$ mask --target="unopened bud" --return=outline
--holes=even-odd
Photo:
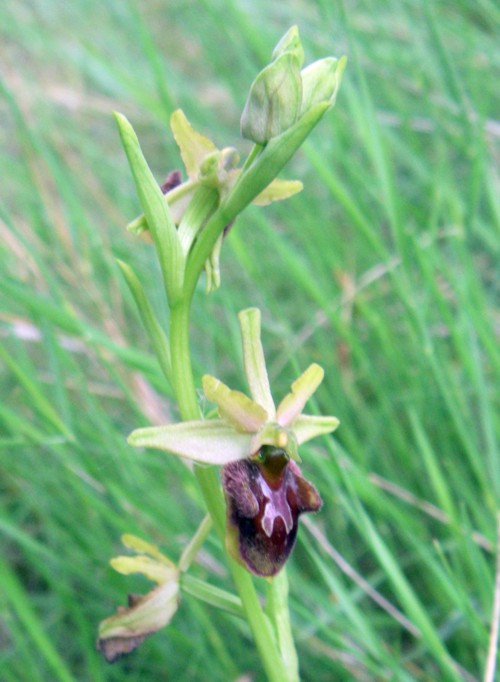
[[[337,59],[333,57],[329,57],[316,61],[301,71],[303,94],[302,98],[301,115],[305,113],[315,105],[321,103],[329,103],[331,107],[334,103],[346,62],[346,58]]]
[[[263,144],[287,130],[295,123],[298,117],[302,99],[302,86],[299,65],[295,56],[291,52],[286,52],[261,71],[253,83],[241,118],[241,130],[242,136],[259,144]]]
[[[276,46],[272,54],[272,59],[275,60],[286,53],[291,53],[295,58],[300,69],[304,61],[304,50],[300,39],[298,27],[293,25],[280,40]]]

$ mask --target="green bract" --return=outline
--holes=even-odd
[[[209,375],[203,376],[203,389],[207,399],[217,404],[220,419],[189,421],[157,427],[137,429],[129,436],[129,443],[138,446],[161,449],[185,458],[208,464],[225,465],[231,462],[252,457],[265,445],[284,449],[291,458],[298,460],[297,446],[319,435],[329,433],[336,429],[339,423],[337,418],[330,416],[317,416],[302,414],[302,410],[323,379],[323,369],[314,363],[292,384],[291,391],[276,408],[270,390],[260,337],[260,312],[256,309],[247,309],[239,314],[242,335],[245,371],[250,390],[251,398],[238,391],[232,390],[219,380]]]
[[[269,140],[292,126],[296,121],[299,114],[302,98],[302,86],[299,67],[296,57],[293,53],[286,52],[262,70],[253,83],[241,118],[241,130],[242,136],[259,144],[264,144]]]

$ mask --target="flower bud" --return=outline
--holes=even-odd
[[[304,50],[300,39],[298,27],[293,25],[280,40],[274,49],[272,56],[272,60],[276,60],[285,53],[289,53],[293,54],[300,69],[304,61]]]
[[[328,103],[333,106],[347,59],[343,57],[339,60],[333,57],[329,57],[316,61],[301,71],[302,86],[303,92],[301,109],[300,114],[301,116],[308,111],[314,106],[320,103]]]
[[[261,71],[253,83],[241,118],[241,132],[242,136],[259,144],[265,144],[271,139],[279,135],[291,127],[296,121],[298,117],[302,99],[302,87],[298,60],[292,52],[285,52]]]

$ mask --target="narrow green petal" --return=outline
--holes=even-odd
[[[208,420],[204,421],[190,421],[158,427],[149,427],[135,430],[128,438],[128,442],[134,446],[161,449],[182,457],[206,464],[224,465],[230,462],[249,457],[251,442],[251,435],[238,432],[221,420]]]
[[[333,432],[339,425],[339,421],[336,417],[330,416],[322,416],[306,415],[302,414],[294,421],[291,427],[295,435],[299,445],[315,437]]]
[[[289,181],[285,180],[275,179],[252,201],[253,205],[264,206],[273,202],[286,199],[301,191],[303,187],[302,181],[294,180]]]
[[[239,431],[250,433],[256,432],[267,420],[267,414],[264,408],[249,398],[241,392],[229,389],[225,384],[213,376],[205,375],[202,380],[203,389],[207,399],[217,404],[220,416],[228,421],[233,427]]]
[[[121,543],[127,548],[141,554],[146,554],[169,567],[174,569],[175,564],[163,554],[160,551],[157,546],[142,539],[132,534],[126,533],[121,536]]]
[[[200,166],[207,155],[218,150],[213,142],[209,139],[193,129],[183,111],[179,109],[171,114],[170,123],[171,129],[176,142],[179,147],[182,159],[189,177],[193,179],[198,175]]]
[[[145,555],[140,555],[136,556],[119,556],[111,559],[110,563],[114,570],[124,575],[135,574],[141,574],[157,584],[163,584],[173,575],[177,574],[177,568],[172,569],[160,562]]]
[[[306,402],[316,390],[323,378],[324,374],[323,368],[316,364],[311,364],[307,370],[292,384],[290,393],[286,395],[279,405],[277,411],[277,422],[283,426],[289,426],[302,411]]]
[[[256,308],[250,308],[239,312],[239,318],[242,337],[245,372],[251,395],[254,401],[263,407],[267,413],[269,421],[274,421],[276,412],[270,388],[260,336],[261,320],[260,310]]]

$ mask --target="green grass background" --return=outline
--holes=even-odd
[[[340,431],[303,448],[303,472],[320,487],[325,509],[303,526],[289,567],[292,615],[304,682],[395,680],[399,681],[482,680],[486,663],[495,578],[496,515],[500,499],[499,414],[499,177],[499,8],[493,1],[343,0],[239,1],[133,0],[6,0],[0,10],[0,681],[84,682],[234,680],[245,672],[255,681],[264,679],[245,624],[187,596],[170,627],[147,641],[135,654],[109,667],[95,651],[96,627],[132,591],[146,591],[146,581],[117,575],[108,565],[125,531],[155,542],[175,560],[205,512],[195,483],[185,465],[162,453],[135,451],[124,443],[131,428],[173,418],[175,410],[115,260],[117,256],[135,267],[163,322],[167,321],[153,250],[123,229],[140,210],[111,112],[118,109],[132,121],[158,181],[181,162],[167,126],[171,111],[181,106],[194,125],[218,144],[249,148],[239,137],[239,117],[251,80],[269,58],[274,44],[291,24],[298,23],[309,61],[332,53],[350,59],[337,104],[283,174],[304,181],[304,192],[279,206],[248,209],[223,246],[221,290],[207,298],[201,285],[194,306],[192,346],[197,379],[206,370],[243,389],[236,311],[254,304],[262,309],[264,346],[277,399],[312,360],[325,367],[326,378],[311,409],[340,417]],[[232,590],[218,543],[212,534],[192,572],[201,579]]]

